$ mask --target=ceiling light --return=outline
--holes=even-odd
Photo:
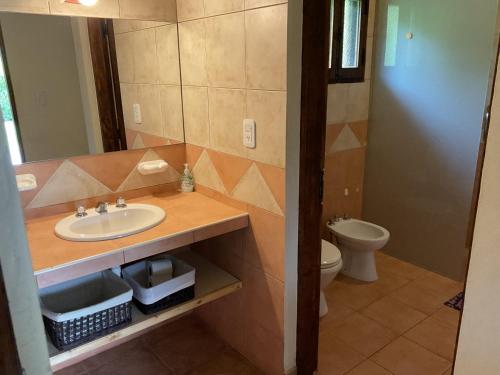
[[[85,6],[94,6],[99,1],[97,0],[63,0],[62,2],[73,4],[77,4]]]

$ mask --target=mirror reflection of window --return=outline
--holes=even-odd
[[[398,39],[399,17],[399,6],[394,4],[389,4],[387,10],[387,17],[386,40],[385,50],[384,65],[387,67],[396,66],[397,46]]]
[[[2,55],[0,59],[0,107],[2,114],[9,147],[10,154],[13,165],[17,165],[22,164],[23,161],[20,144],[17,132],[11,101],[10,102],[11,93],[3,63],[4,56]]]
[[[345,0],[344,9],[343,37],[342,56],[342,68],[357,68],[359,64],[360,35],[361,29],[361,0]]]

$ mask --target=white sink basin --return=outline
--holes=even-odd
[[[132,235],[149,229],[161,223],[164,219],[166,214],[164,210],[155,206],[144,204],[128,204],[126,208],[118,208],[114,206],[109,206],[107,213],[99,214],[93,209],[87,211],[88,215],[83,217],[77,217],[74,215],[67,217],[58,222],[55,227],[55,232],[57,236],[63,239],[71,241],[97,241],[108,240]]]

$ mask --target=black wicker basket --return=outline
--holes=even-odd
[[[111,333],[122,328],[130,323],[132,319],[131,312],[131,302],[127,302],[117,306],[75,319],[57,322],[44,316],[43,318],[47,333],[55,347],[60,350],[67,350]]]
[[[190,286],[190,287],[183,289],[168,296],[152,304],[148,305],[142,303],[134,297],[133,299],[134,303],[142,313],[147,315],[155,313],[193,299],[195,294],[195,285]]]

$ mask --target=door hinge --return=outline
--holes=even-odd
[[[321,205],[323,205],[324,191],[324,179],[325,169],[323,168],[320,173],[320,178],[319,195]]]

